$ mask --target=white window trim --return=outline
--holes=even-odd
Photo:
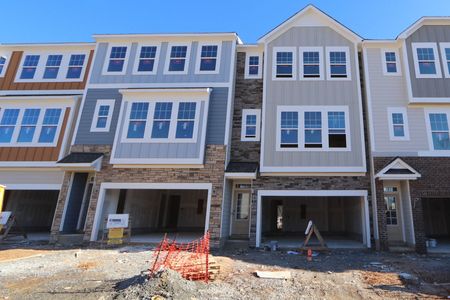
[[[2,70],[0,72],[0,77],[4,77],[4,76],[6,73],[11,55],[11,53],[10,52],[6,53],[2,52],[1,54],[0,52],[0,57],[4,57],[5,59],[5,64],[3,66]]]
[[[222,44],[220,43],[216,43],[210,42],[212,43],[204,42],[200,42],[202,43],[198,43],[197,55],[196,59],[195,74],[219,74],[220,72],[221,52]],[[202,46],[217,46],[217,53],[215,70],[213,71],[201,71],[200,69]]]
[[[188,74],[189,70],[191,53],[191,43],[169,43],[167,47],[166,58],[165,63],[164,74],[166,75],[175,74],[185,75],[183,74]],[[185,62],[184,70],[182,71],[169,71],[171,50],[173,46],[186,46],[187,48]]]
[[[435,43],[413,43],[411,44],[412,48],[414,65],[416,78],[442,78],[439,55],[437,48],[437,44]],[[434,53],[435,61],[436,74],[420,74],[419,63],[417,52],[418,47],[419,48],[432,48]]]
[[[277,106],[276,131],[276,151],[285,152],[342,152],[351,151],[351,140],[349,116],[349,106],[306,106],[283,105]],[[298,121],[299,125],[298,130],[298,148],[280,148],[281,138],[281,112],[285,111],[294,112],[298,112]],[[305,129],[304,122],[304,112],[317,112],[321,111],[322,123],[322,148],[305,148],[305,137],[304,133]],[[343,111],[345,114],[345,124],[346,144],[346,148],[329,148],[328,141],[329,130],[328,125],[328,112],[334,112],[336,111]]]
[[[197,141],[200,118],[200,112],[202,103],[205,100],[181,99],[171,100],[165,99],[157,100],[125,100],[126,106],[124,121],[122,125],[122,132],[121,143],[196,143]],[[173,103],[168,138],[153,138],[151,137],[155,107],[157,102],[169,102]],[[196,108],[193,132],[193,138],[176,138],[176,129],[177,125],[179,104],[182,102],[196,102]],[[144,102],[149,103],[149,106],[143,138],[128,138],[127,136],[132,103]]]
[[[444,73],[445,78],[450,78],[450,71],[448,66],[447,65],[447,60],[445,50],[446,48],[450,48],[450,42],[445,42],[447,43],[439,43],[441,55],[442,62]]]
[[[23,53],[15,78],[15,82],[80,82],[84,80],[85,73],[87,68],[87,63],[90,57],[89,52],[85,51],[55,51],[53,52],[27,52]],[[40,56],[38,64],[36,67],[36,71],[32,79],[21,79],[20,77],[24,66],[23,66],[25,59],[27,55],[38,55]],[[48,58],[51,55],[62,55],[62,58],[57,77],[53,79],[47,79],[43,78]],[[81,73],[79,78],[66,78],[70,60],[71,55],[85,55],[85,59],[83,64]]]
[[[249,52],[244,54],[247,56],[246,57],[245,60],[245,64],[244,79],[261,79],[262,77],[262,55],[261,53]],[[249,72],[249,67],[250,67],[249,63],[250,57],[252,57],[253,56],[258,57],[258,74],[254,75],[251,75]]]
[[[93,132],[109,132],[113,113],[115,104],[115,100],[113,99],[100,99],[98,100],[97,100],[95,108],[92,122],[90,131]],[[105,128],[98,128],[96,127],[99,116],[98,114],[99,112],[100,106],[108,106],[109,108],[106,125]]]
[[[400,63],[400,58],[398,49],[382,49],[381,52],[381,56],[383,75],[386,76],[400,76],[402,75]],[[386,53],[389,52],[394,52],[396,61],[395,60],[396,66],[396,72],[388,72],[387,68]]]
[[[137,51],[135,57],[132,74],[135,75],[154,75],[157,73],[158,69],[160,54],[161,45],[159,44],[145,43],[139,43],[137,47]],[[143,47],[156,47],[155,60],[153,68],[153,71],[138,71],[139,64],[140,60],[140,56],[142,48]]]
[[[108,43],[108,48],[105,56],[102,71],[102,75],[122,75],[126,74],[131,50],[131,44],[120,44],[110,43],[109,45]],[[122,71],[118,72],[114,72],[108,71],[108,69],[110,58],[111,52],[113,47],[127,47],[126,54],[124,59],[124,63]]]
[[[261,121],[260,123],[261,115],[261,110],[259,109],[244,109],[242,110],[241,131],[241,141],[260,141],[260,133]],[[247,137],[245,136],[247,123],[246,125],[246,117],[249,115],[256,115],[256,128],[255,137]]]
[[[323,47],[299,47],[299,58],[300,64],[299,69],[300,67],[299,74],[300,80],[308,81],[309,80],[323,80],[324,78],[324,64],[323,51]],[[319,77],[304,77],[304,68],[303,53],[306,52],[318,52],[319,54]]]
[[[0,148],[9,147],[56,147],[60,138],[60,134],[65,115],[66,110],[67,106],[57,105],[53,105],[50,104],[46,105],[26,105],[28,106],[20,105],[2,105],[0,109],[0,120],[2,120],[4,113],[6,109],[20,109],[16,124],[14,126],[14,130],[11,138],[11,142],[7,143],[0,143]],[[38,142],[41,131],[43,126],[43,121],[45,114],[46,109],[61,109],[61,114],[57,125],[52,125],[57,127],[54,139],[52,143],[40,143]],[[25,109],[40,109],[40,112],[35,131],[32,142],[17,142],[18,138],[22,124],[22,120],[24,115]]]
[[[431,109],[424,109],[425,118],[426,130],[429,146],[429,153],[421,152],[426,155],[429,154],[433,155],[437,154],[445,156],[450,156],[450,150],[444,150],[434,149],[434,146],[432,136],[431,125],[429,115],[433,113],[442,114],[440,113],[445,113],[447,116],[448,125],[450,126],[450,109],[439,109],[437,108],[433,109],[429,108]],[[450,133],[450,127],[449,129],[449,135]],[[419,154],[421,154],[420,151]]]
[[[351,68],[350,52],[349,47],[326,47],[326,71],[327,75],[326,76],[327,80],[348,81],[352,79]],[[345,52],[346,58],[346,69],[347,77],[331,77],[330,51],[331,52],[335,52],[333,51],[344,52]]]
[[[389,136],[391,141],[408,141],[410,140],[409,131],[409,127],[407,113],[407,109],[403,107],[388,107],[387,110],[388,114]],[[398,137],[394,135],[394,126],[392,116],[393,113],[399,113],[403,115],[403,120],[404,136],[402,137]]]
[[[275,81],[292,81],[297,79],[297,48],[295,47],[273,47],[272,64],[272,80]],[[292,77],[290,78],[281,77],[281,78],[276,77],[277,73],[277,53],[280,52],[292,52],[293,59],[292,62]]]

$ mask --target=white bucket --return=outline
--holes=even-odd
[[[430,239],[429,242],[429,247],[434,248],[437,246],[437,242],[436,239]]]

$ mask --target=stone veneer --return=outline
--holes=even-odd
[[[226,146],[222,145],[207,145],[206,148],[204,168],[114,168],[110,163],[111,145],[76,145],[71,148],[71,152],[99,152],[104,153],[101,170],[95,174],[95,179],[86,219],[86,230],[84,234],[84,239],[86,242],[90,240],[97,204],[101,182],[108,182],[151,183],[212,183],[212,192],[210,212],[209,228],[211,235],[211,243],[212,247],[218,247],[220,242],[221,209],[222,205],[225,161]],[[72,172],[65,172],[64,181],[59,196],[51,232],[52,236],[52,240],[56,240],[58,235]]]
[[[402,157],[400,158],[421,174],[421,178],[410,181],[410,195],[413,218],[416,247],[416,251],[420,253],[426,253],[427,251],[425,243],[426,239],[422,203],[422,198],[450,198],[450,158],[442,157]],[[383,184],[380,180],[376,180],[377,190],[378,223],[380,235],[380,243],[383,238],[384,247],[387,249],[387,230],[383,192]],[[384,168],[384,167],[396,157],[374,157],[374,164],[375,174]]]

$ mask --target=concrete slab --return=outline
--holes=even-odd
[[[328,247],[332,249],[362,249],[366,248],[362,242],[345,237],[336,236],[330,237],[325,236],[324,239]],[[264,237],[262,245],[268,244],[271,241],[278,241],[278,247],[286,249],[297,249],[302,246],[305,238],[304,236],[299,235],[298,238],[292,236],[286,237],[276,236],[268,237]],[[309,245],[315,245],[320,244],[316,238],[311,238]]]
[[[440,238],[442,239],[436,238],[437,242],[437,243],[436,247],[427,247],[428,253],[450,253],[450,238]]]

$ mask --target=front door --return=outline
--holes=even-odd
[[[249,228],[250,206],[250,201],[251,195],[250,191],[235,191],[233,199],[232,222],[232,226],[231,235],[238,237],[243,237],[247,238],[249,234]]]
[[[388,240],[390,243],[394,243],[398,242],[400,243],[404,242],[402,222],[402,209],[401,200],[398,186],[385,186],[384,191],[384,197],[386,213],[386,217]]]

